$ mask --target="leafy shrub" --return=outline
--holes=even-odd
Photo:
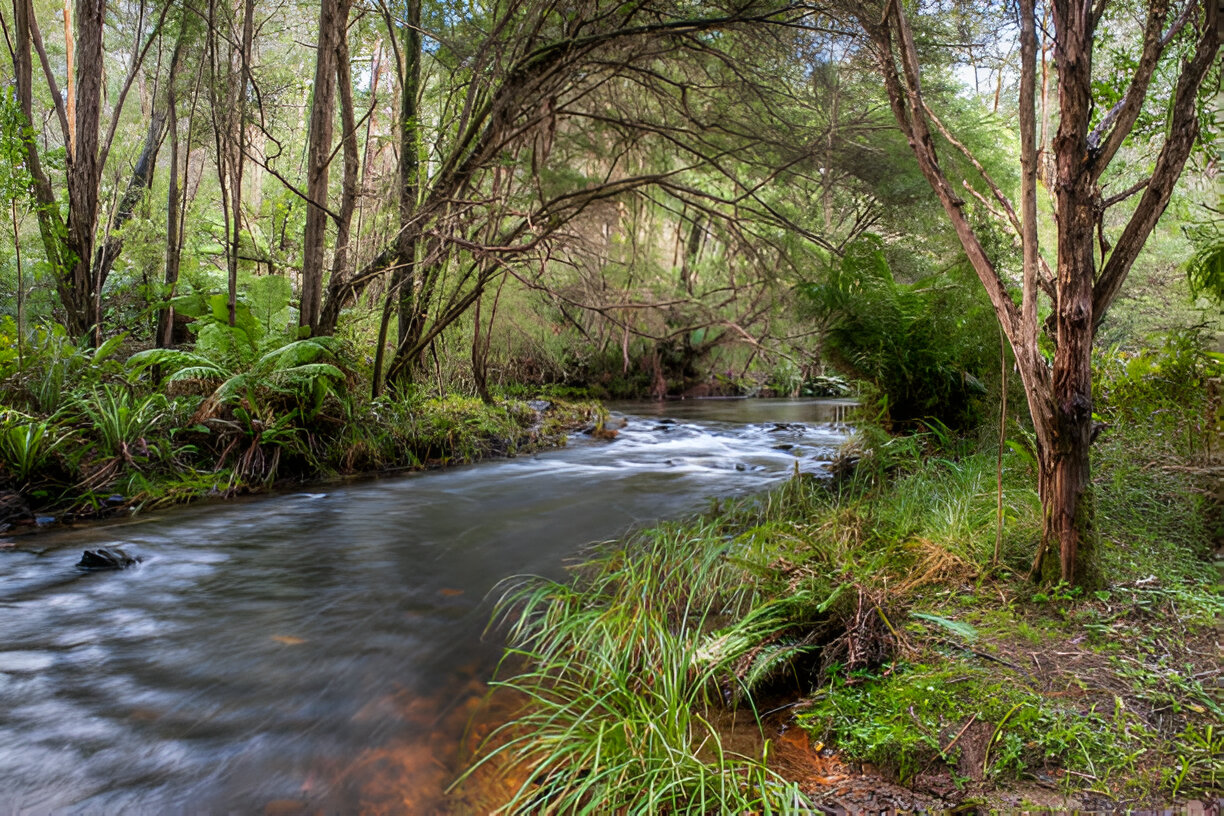
[[[1210,298],[1219,303],[1224,303],[1224,230],[1217,220],[1195,226],[1186,230],[1196,250],[1184,266],[1192,297],[1202,296]]]
[[[26,486],[51,467],[53,456],[72,436],[71,432],[63,429],[52,419],[36,419],[14,411],[4,412],[0,427],[0,463],[14,478],[19,485]]]
[[[104,457],[121,459],[133,464],[137,451],[148,448],[146,440],[170,408],[167,398],[161,394],[153,394],[141,398],[135,397],[124,387],[105,386],[95,389],[77,400],[75,408],[81,419],[87,422],[98,452]]]
[[[842,258],[828,265],[820,281],[799,287],[813,316],[824,325],[824,348],[841,366],[878,387],[886,413],[894,423],[907,426],[931,417],[952,428],[968,427],[975,418],[975,400],[986,392],[980,378],[997,367],[997,334],[993,314],[972,285],[965,285],[954,277],[945,280],[925,279],[909,285],[895,280],[877,236],[866,235],[849,246]]]
[[[244,401],[252,404],[270,400],[288,402],[291,410],[297,410],[305,419],[314,418],[329,395],[343,396],[346,376],[335,364],[338,345],[332,338],[320,337],[300,340],[272,347],[246,364],[234,364],[233,346],[212,358],[203,353],[171,349],[152,349],[137,353],[128,359],[128,365],[138,372],[157,366],[167,372],[164,378],[166,382],[197,382],[213,387],[207,400],[213,407]]]
[[[42,415],[50,415],[68,406],[74,398],[73,390],[98,384],[110,378],[122,378],[123,368],[116,357],[126,338],[125,333],[112,337],[95,349],[89,348],[84,341],[76,343],[69,338],[63,327],[57,324],[47,324],[30,331],[20,359],[15,352],[16,341],[15,326],[11,335],[6,327],[0,328],[0,374],[3,378],[3,391],[8,402]]]
[[[1202,325],[1171,331],[1151,339],[1154,343],[1137,351],[1129,351],[1116,347],[1097,353],[1094,366],[1095,380],[1094,387],[1100,408],[1129,411],[1139,415],[1150,414],[1153,410],[1191,405],[1201,401],[1205,382],[1209,379],[1224,374],[1224,355],[1209,351],[1207,335]]]

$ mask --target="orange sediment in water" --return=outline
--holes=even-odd
[[[522,704],[503,693],[490,695],[487,684],[472,679],[453,693],[424,697],[403,692],[367,705],[355,717],[374,720],[392,715],[403,723],[404,736],[363,752],[336,775],[331,786],[341,791],[357,812],[371,816],[399,816],[403,814],[435,814],[442,816],[491,812],[509,799],[526,777],[508,770],[504,762],[489,761],[452,792],[450,786],[469,764],[490,734],[510,719]]]

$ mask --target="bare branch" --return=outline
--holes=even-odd
[[[1140,202],[1103,267],[1093,290],[1093,319],[1094,331],[1099,327],[1109,307],[1117,295],[1139,252],[1167,205],[1174,185],[1180,175],[1190,151],[1199,134],[1196,104],[1199,88],[1214,62],[1220,46],[1219,7],[1214,3],[1207,3],[1204,23],[1192,57],[1183,67],[1175,91],[1167,137]]]
[[[1088,145],[1091,156],[1093,181],[1098,179],[1110,162],[1133,127],[1142,109],[1150,82],[1168,39],[1161,37],[1164,21],[1168,13],[1168,0],[1152,0],[1148,7],[1148,16],[1144,32],[1142,51],[1127,92],[1104,117],[1088,138]],[[1174,25],[1174,31],[1179,30],[1185,23],[1185,15],[1198,6],[1197,0],[1188,0],[1185,11],[1179,25]]]
[[[63,139],[63,143],[66,147],[71,144],[70,133],[70,128],[63,98],[54,74],[50,66],[48,58],[37,23],[36,16],[31,12],[29,16],[29,33],[35,50],[38,55],[54,104],[61,127]],[[29,2],[29,0],[17,0],[17,2]],[[68,154],[71,161],[71,150]]]
[[[1125,190],[1109,197],[1103,200],[1101,206],[1102,211],[1103,211],[1124,201],[1148,186],[1151,181],[1151,176],[1134,184]]]

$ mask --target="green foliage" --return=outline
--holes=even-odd
[[[1208,350],[1210,339],[1204,325],[1176,329],[1150,339],[1148,345],[1130,351],[1117,347],[1096,353],[1094,361],[1094,391],[1097,395],[1098,409],[1114,415],[1124,412],[1136,417],[1162,408],[1172,409],[1200,402],[1206,380],[1224,375],[1224,357]]]
[[[267,275],[254,278],[248,287],[247,296],[251,313],[265,334],[270,335],[286,331],[295,318],[294,310],[290,308],[292,293],[291,285],[285,277],[278,275]]]
[[[765,769],[762,757],[739,756],[727,750],[709,718],[718,696],[711,697],[732,656],[718,647],[727,637],[703,634],[716,613],[744,608],[755,587],[752,572],[690,532],[664,529],[638,542],[633,550],[607,550],[585,565],[578,589],[539,579],[519,579],[501,598],[497,613],[510,621],[511,655],[529,661],[527,670],[498,684],[528,695],[534,706],[507,730],[508,741],[491,738],[493,747],[481,762],[500,756],[533,772],[507,805],[508,812],[586,812],[595,809],[627,813],[793,812],[803,804],[798,792]]]
[[[684,811],[718,799],[724,789],[688,763],[689,742],[647,736],[637,723],[672,719],[704,736],[716,705],[754,706],[762,693],[789,687],[805,704],[799,723],[845,755],[889,769],[904,781],[927,772],[945,773],[960,784],[981,776],[996,786],[1037,774],[1057,778],[1068,792],[1090,785],[1118,796],[1216,786],[1219,773],[1218,707],[1199,678],[1203,664],[1192,641],[1216,620],[1222,609],[1201,554],[1207,511],[1185,470],[1151,467],[1151,457],[1199,451],[1172,431],[1206,408],[1207,397],[1197,380],[1212,370],[1199,342],[1177,335],[1128,374],[1126,356],[1101,375],[1102,411],[1134,432],[1109,432],[1093,446],[1099,524],[1114,585],[1091,594],[1056,585],[1035,595],[1026,575],[1042,522],[1029,452],[1022,444],[1003,454],[1004,530],[1001,565],[994,563],[996,440],[977,448],[934,421],[918,434],[895,437],[864,424],[857,454],[873,478],[843,478],[831,489],[799,478],[763,499],[734,503],[688,525],[664,527],[594,551],[569,583],[527,580],[506,594],[498,609],[510,623],[511,662],[520,672],[500,682],[528,696],[532,704],[501,733],[510,743],[490,750],[539,771],[517,794],[512,808],[522,812],[555,804],[561,811],[599,800],[632,811],[649,809],[636,791],[648,785],[684,791],[669,807]],[[1052,694],[1015,661],[1032,651],[1044,652],[1100,650],[1093,681],[1074,694]],[[1169,742],[1155,712],[1186,722],[1185,746]],[[892,632],[897,651],[874,663],[848,657],[870,651]],[[685,781],[652,775],[667,755]],[[687,665],[687,685],[669,685],[666,676]],[[701,757],[717,766],[725,760],[717,748]],[[723,767],[721,775],[740,779],[747,772]],[[1205,435],[1206,427],[1192,424],[1186,434]]]
[[[1163,771],[1161,782],[1173,797],[1189,794],[1217,794],[1224,779],[1224,731],[1217,725],[1210,724],[1202,727],[1188,726],[1178,737],[1179,748],[1175,764]]]
[[[271,348],[240,369],[226,366],[234,358],[233,347],[210,348],[218,357],[175,349],[151,349],[132,355],[127,364],[136,373],[156,367],[163,369],[165,382],[206,382],[213,388],[209,399],[218,404],[229,404],[242,400],[253,403],[272,399],[289,405],[307,419],[316,416],[329,396],[344,397],[345,375],[335,363],[340,346],[333,338],[322,337],[299,340]],[[221,336],[233,337],[242,331],[226,326],[218,330]]]
[[[64,429],[53,419],[38,419],[13,411],[0,412],[0,463],[19,485],[28,485],[53,468],[53,456],[72,438],[72,432]]]
[[[240,486],[260,485],[269,486],[276,480],[283,455],[309,456],[310,452],[304,441],[305,433],[299,425],[299,415],[295,412],[277,416],[269,405],[236,405],[232,411],[232,419],[213,418],[209,425],[218,433],[224,447],[217,463],[218,470],[230,467],[230,489]]]
[[[163,394],[153,394],[137,398],[127,387],[107,385],[94,389],[76,400],[71,410],[87,423],[97,454],[106,458],[118,458],[131,465],[148,456],[149,438],[169,411],[169,402]]]
[[[1194,248],[1194,253],[1184,266],[1192,297],[1207,296],[1219,304],[1224,303],[1224,231],[1218,219],[1211,222],[1187,228],[1187,233]]]
[[[116,359],[127,336],[121,334],[109,339],[96,349],[91,349],[85,342],[73,343],[61,325],[51,323],[37,327],[28,335],[22,365],[15,353],[16,336],[0,328],[0,374],[8,401],[23,406],[33,413],[51,415],[67,407],[72,401],[76,390],[91,387],[112,378],[122,377],[123,367]]]
[[[824,325],[825,349],[854,374],[871,382],[879,391],[889,418],[903,427],[931,417],[953,428],[964,428],[976,417],[975,400],[986,392],[981,380],[997,363],[996,345],[982,341],[996,333],[992,315],[976,288],[950,277],[940,282],[930,278],[910,285],[895,281],[878,237],[867,235],[848,246],[841,260],[827,266],[819,282],[802,285],[800,291],[815,318]]]

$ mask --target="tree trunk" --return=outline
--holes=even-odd
[[[360,168],[347,37],[342,35],[337,45],[336,68],[340,107],[342,151],[344,168],[340,207],[337,216],[337,237],[327,295],[317,327],[317,333],[329,335],[334,333],[341,309],[353,288],[351,282],[351,267],[354,254],[351,250],[351,225],[357,203]],[[347,19],[347,7],[341,15]]]
[[[75,149],[76,135],[75,111],[76,107],[75,96],[75,53],[74,32],[71,0],[64,0],[62,9],[65,43],[66,73],[66,93],[65,97],[68,131],[68,140],[66,146],[68,154],[72,155]]]
[[[101,290],[123,248],[123,238],[117,234],[131,218],[137,206],[147,190],[151,187],[158,154],[166,129],[167,111],[155,106],[151,115],[145,141],[130,178],[123,197],[120,201],[109,236],[95,254],[92,273],[97,289]]]
[[[55,277],[59,290],[63,292],[62,280],[67,266],[63,239],[65,228],[60,212],[59,204],[52,190],[50,181],[43,169],[35,140],[32,135],[24,140],[26,166],[32,178],[32,190],[40,234],[47,260]],[[26,127],[33,127],[32,108],[33,93],[32,76],[32,34],[33,18],[30,0],[16,0],[14,4],[14,31],[13,56],[17,99]]]
[[[1192,57],[1181,63],[1165,141],[1141,199],[1112,252],[1104,240],[1103,213],[1110,203],[1102,201],[1096,182],[1135,123],[1153,72],[1176,30],[1162,34],[1169,6],[1160,0],[1150,1],[1141,55],[1134,68],[1128,92],[1089,134],[1093,108],[1091,68],[1095,26],[1102,7],[1071,0],[1052,0],[1059,111],[1058,130],[1050,144],[1053,159],[1048,186],[1052,188],[1057,229],[1057,272],[1052,289],[1040,284],[1043,267],[1037,244],[1036,182],[1042,155],[1036,148],[1036,12],[1034,0],[1020,1],[1021,77],[1019,122],[1021,134],[1022,211],[1020,216],[964,145],[958,144],[931,113],[922,97],[917,50],[901,1],[889,0],[882,20],[859,8],[855,13],[873,41],[893,113],[931,187],[937,195],[989,297],[1011,346],[1022,378],[1036,436],[1039,468],[1038,489],[1043,509],[1042,535],[1033,564],[1033,577],[1083,585],[1097,582],[1089,453],[1093,435],[1091,353],[1094,333],[1166,204],[1198,133],[1195,99],[1219,49],[1218,5],[1206,3]],[[933,120],[950,142],[970,159],[1021,237],[1024,251],[1024,288],[1019,309],[980,243],[957,192],[941,168],[927,122]],[[1053,298],[1053,337],[1056,347],[1052,369],[1041,354],[1036,314],[1040,287]],[[1046,137],[1045,95],[1048,77],[1042,52],[1042,143]],[[1101,231],[1103,264],[1097,273],[1093,230]],[[1199,19],[1191,6],[1184,19]]]
[[[247,96],[251,81],[250,66],[253,54],[254,0],[246,0],[243,4],[243,17],[239,55],[239,68],[236,81],[232,63],[230,67],[230,91],[231,107],[228,115],[232,117],[231,146],[233,159],[228,163],[231,174],[229,185],[231,198],[230,209],[233,219],[230,244],[227,260],[228,283],[227,292],[228,322],[231,327],[236,324],[237,281],[242,223],[242,189],[246,151],[246,130]]]
[[[299,325],[308,328],[312,334],[318,333],[321,308],[330,160],[333,133],[338,43],[345,35],[347,3],[342,0],[321,0],[316,53],[316,66],[310,122],[307,167],[307,210],[304,229],[301,294]]]
[[[77,0],[76,19],[78,27],[76,77],[75,143],[67,169],[69,211],[66,247],[70,269],[60,279],[60,291],[67,313],[69,332],[78,337],[89,335],[95,344],[100,338],[100,305],[91,267],[93,257],[98,209],[98,149],[103,67],[103,30],[106,3],[102,0]]]
[[[178,98],[177,85],[184,42],[187,35],[185,14],[172,56],[170,71],[166,87],[166,113],[170,152],[168,175],[166,209],[166,244],[163,301],[168,301],[173,298],[178,279],[181,262],[182,232],[180,223],[181,197],[179,178],[180,169],[178,117]],[[167,303],[158,311],[156,335],[157,346],[169,349],[173,341],[174,308]],[[190,151],[190,138],[188,144],[188,156]]]
[[[403,49],[404,68],[401,80],[401,115],[399,183],[399,229],[396,241],[395,271],[387,295],[396,299],[398,322],[396,352],[388,371],[388,380],[397,381],[405,379],[410,371],[410,361],[404,359],[404,352],[417,343],[423,329],[424,319],[417,265],[419,225],[413,223],[418,210],[420,183],[419,175],[420,129],[419,99],[421,75],[422,41],[420,29],[421,15],[421,0],[408,0]]]
[[[170,154],[166,211],[167,220],[166,233],[166,254],[162,300],[170,301],[173,297],[179,274],[181,258],[181,246],[178,240],[179,188],[179,139],[176,106],[177,102],[172,79],[168,92],[168,133],[170,145]],[[158,348],[169,348],[172,344],[174,309],[168,302],[158,310],[157,318],[156,341]]]

